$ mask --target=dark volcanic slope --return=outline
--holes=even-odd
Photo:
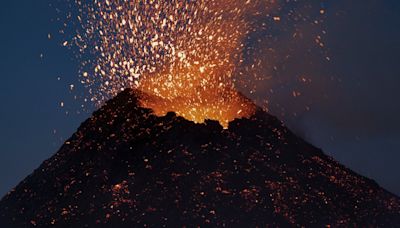
[[[394,227],[400,223],[400,200],[380,187],[373,181],[358,175],[325,155],[321,151],[294,135],[275,118],[260,110],[250,119],[236,120],[230,124],[229,130],[223,130],[218,123],[209,121],[204,124],[195,124],[171,113],[164,117],[155,117],[150,110],[137,107],[136,92],[126,90],[108,103],[83,124],[75,134],[62,147],[58,153],[44,163],[0,201],[0,227],[48,226],[54,224],[63,227],[96,227],[171,226],[188,225],[242,227],[270,225],[274,226],[323,225],[346,225]]]

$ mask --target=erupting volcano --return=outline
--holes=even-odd
[[[400,199],[380,187],[373,181],[351,171],[292,133],[283,123],[260,108],[236,89],[236,84],[244,77],[264,77],[250,74],[262,64],[261,60],[253,59],[248,43],[254,42],[252,34],[268,30],[271,23],[285,23],[277,14],[288,1],[262,0],[210,0],[160,1],[124,0],[87,1],[75,0],[78,11],[76,18],[82,26],[72,40],[63,42],[64,46],[74,45],[84,57],[91,56],[83,62],[80,81],[89,91],[88,99],[102,107],[80,126],[77,132],[63,144],[60,150],[5,196],[0,202],[0,227],[50,226],[65,227],[127,227],[204,226],[208,227],[331,226],[371,226],[394,227],[400,223]],[[297,22],[309,21],[308,17],[289,9],[287,15]],[[321,36],[314,39],[322,47]],[[297,30],[291,36],[301,36],[301,32]],[[323,14],[325,10],[319,9],[317,14]],[[314,24],[319,24],[320,20],[312,20]],[[69,19],[75,14],[68,14]]]

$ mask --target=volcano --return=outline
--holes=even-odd
[[[162,117],[154,115],[152,110],[140,107],[139,99],[143,94],[139,91],[127,89],[108,102],[81,125],[75,134],[63,144],[60,150],[5,196],[0,203],[0,227],[45,227],[53,225],[57,227],[124,227],[203,226],[207,227],[302,226],[353,226],[394,227],[400,224],[400,199],[380,187],[374,181],[357,174],[337,162],[291,132],[278,119],[259,109],[249,118],[237,119],[229,123],[229,127],[225,129],[216,121],[207,120],[202,124],[197,124],[178,116],[171,112]]]

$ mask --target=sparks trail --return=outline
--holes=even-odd
[[[143,106],[151,108],[160,116],[172,111],[190,120],[201,123],[206,119],[219,120],[222,125],[227,126],[228,122],[236,118],[247,117],[254,113],[254,107],[234,89],[234,76],[242,73],[237,68],[242,64],[246,38],[250,33],[269,28],[266,23],[256,23],[248,18],[261,17],[268,18],[272,21],[276,21],[277,16],[270,15],[270,11],[280,9],[278,1],[246,0],[156,1],[90,1],[74,0],[81,14],[77,17],[83,28],[73,39],[82,53],[91,52],[98,58],[94,61],[89,60],[82,63],[87,70],[82,73],[82,81],[89,89],[91,100],[100,104],[125,88],[138,88],[149,95],[141,102]]]

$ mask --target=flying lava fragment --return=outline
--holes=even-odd
[[[164,115],[171,110],[190,120],[200,123],[207,119],[217,120],[226,128],[229,122],[237,118],[250,117],[256,108],[235,89],[239,76],[252,77],[250,68],[256,68],[260,63],[246,66],[246,46],[252,34],[268,30],[271,23],[281,23],[282,17],[275,14],[289,2],[270,0],[208,0],[186,1],[145,1],[141,0],[107,1],[88,1],[74,0],[79,10],[77,19],[82,27],[70,42],[65,41],[64,45],[71,43],[77,46],[82,55],[92,54],[95,58],[84,61],[81,82],[89,88],[90,100],[101,105],[107,100],[127,88],[139,89],[147,94],[140,103],[145,107],[152,108],[157,115]],[[286,16],[300,20],[301,16],[290,10]],[[261,61],[253,58],[253,63]]]

